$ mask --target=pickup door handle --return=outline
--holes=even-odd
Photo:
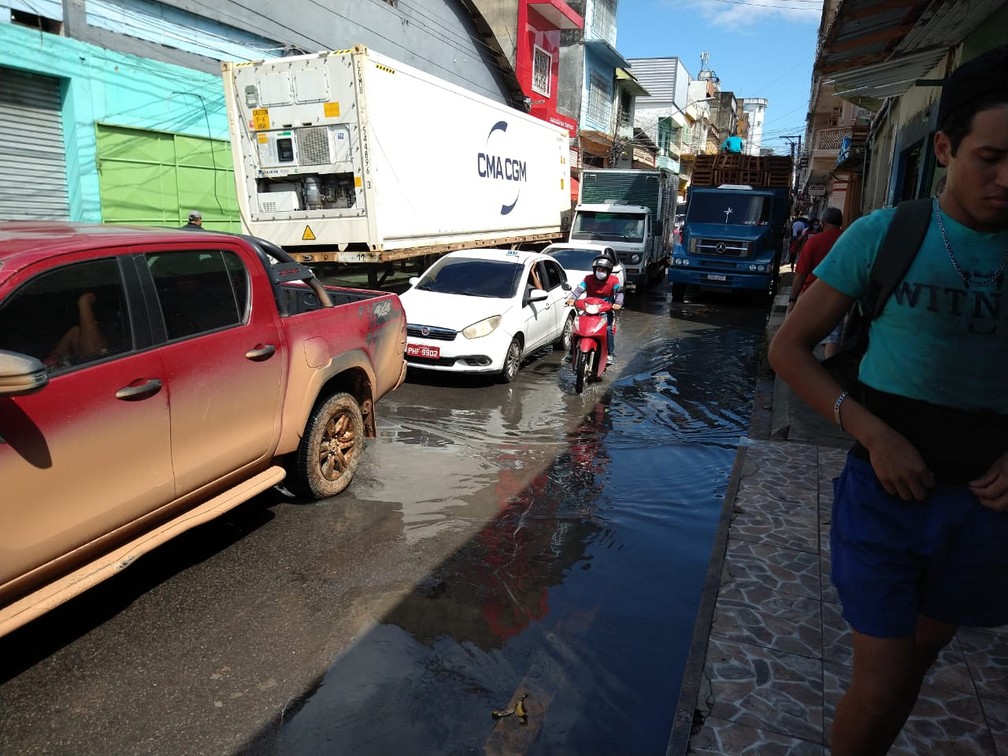
[[[264,345],[260,344],[245,353],[246,358],[252,361],[262,361],[271,357],[276,351],[276,347],[271,344]]]
[[[159,392],[162,386],[162,382],[157,379],[148,379],[136,385],[130,385],[122,388],[115,393],[116,398],[127,401],[144,399],[154,395]]]

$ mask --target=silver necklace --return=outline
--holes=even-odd
[[[995,283],[1000,287],[1001,277],[1008,262],[1008,250],[1007,248],[996,271],[988,274],[969,274],[963,271],[953,252],[951,244],[942,220],[937,196],[933,201],[934,214],[942,237],[947,254],[955,271],[967,289],[971,288],[971,283],[975,282],[981,286],[988,286]]]

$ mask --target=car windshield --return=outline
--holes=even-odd
[[[520,283],[523,279],[523,265],[517,262],[483,259],[445,257],[433,265],[423,276],[417,284],[416,289],[439,293],[494,298],[510,298],[516,294]]]
[[[579,210],[575,215],[572,230],[571,238],[583,241],[626,241],[639,242],[643,240],[645,224],[645,216],[641,214],[635,214],[608,212],[599,212]]]
[[[770,222],[771,204],[768,197],[759,195],[754,196],[734,193],[699,193],[691,199],[688,214],[691,223],[714,223],[732,225],[764,225]]]
[[[600,256],[604,256],[600,250],[567,248],[546,251],[557,260],[565,269],[572,270],[591,270],[593,261]]]

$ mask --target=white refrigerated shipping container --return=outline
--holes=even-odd
[[[235,167],[238,201],[246,231],[278,244],[305,261],[385,262],[467,246],[513,245],[526,241],[553,241],[561,238],[561,217],[570,207],[568,133],[564,129],[390,59],[360,45],[352,49],[246,63],[222,63],[222,68]]]

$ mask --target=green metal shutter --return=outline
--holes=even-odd
[[[0,187],[0,220],[24,219],[69,220],[66,169],[66,153],[62,130],[60,80],[0,66]]]
[[[229,142],[185,135],[98,124],[96,137],[103,222],[107,223],[170,227],[184,225],[191,210],[200,210],[205,228],[236,232],[241,230],[235,191],[234,174]]]

